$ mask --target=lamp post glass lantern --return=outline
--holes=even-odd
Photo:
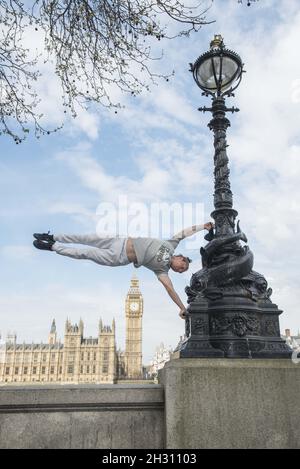
[[[178,347],[177,351],[180,357],[277,358],[290,358],[291,350],[280,337],[279,316],[282,312],[271,300],[272,291],[263,275],[253,270],[254,256],[249,246],[240,244],[248,241],[246,235],[235,221],[238,213],[234,208],[229,176],[229,162],[227,151],[226,130],[231,125],[225,113],[239,111],[236,107],[228,108],[225,103],[225,97],[234,96],[233,92],[240,83],[243,72],[243,63],[238,54],[226,48],[221,35],[216,35],[210,45],[210,50],[199,57],[194,64],[190,64],[193,77],[205,96],[212,96],[212,107],[200,107],[200,111],[211,112],[212,118],[208,125],[214,136],[214,209],[211,215],[215,222],[215,227],[204,237],[208,244],[201,248],[202,269],[192,275],[190,285],[185,288],[189,304],[186,320],[186,338]]]
[[[203,90],[205,94],[210,94],[219,96],[228,93],[230,94],[239,84],[242,76],[243,66],[241,59],[235,52],[225,48],[222,36],[216,35],[213,41],[211,41],[210,50],[199,57],[192,67],[194,78],[198,86]]]

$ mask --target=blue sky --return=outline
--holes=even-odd
[[[16,145],[7,138],[1,137],[0,180],[0,205],[1,225],[0,248],[0,330],[4,339],[8,331],[17,331],[19,341],[46,341],[52,319],[56,318],[59,336],[63,338],[64,324],[67,316],[74,322],[84,319],[86,336],[96,336],[99,317],[108,325],[115,316],[117,328],[117,345],[124,350],[124,303],[132,274],[137,273],[144,298],[144,362],[148,363],[160,342],[173,348],[184,331],[184,323],[178,316],[177,309],[151,271],[132,267],[104,268],[87,261],[76,261],[50,253],[37,251],[32,246],[32,233],[38,231],[81,233],[96,231],[96,208],[103,202],[116,203],[119,196],[126,194],[130,203],[142,203],[149,207],[151,203],[197,203],[203,205],[203,216],[199,223],[207,221],[213,208],[213,155],[212,136],[206,126],[210,116],[197,113],[197,107],[209,104],[193,81],[187,65],[207,49],[214,34],[221,33],[227,46],[240,54],[247,70],[234,98],[227,103],[238,106],[242,112],[230,117],[232,125],[228,132],[229,154],[234,205],[255,257],[254,269],[265,275],[274,291],[272,298],[284,312],[281,318],[281,328],[290,327],[294,333],[300,328],[298,309],[299,283],[299,260],[300,142],[299,133],[300,111],[300,69],[298,55],[300,35],[300,9],[298,0],[273,1],[261,0],[250,7],[239,5],[233,0],[215,0],[207,18],[217,20],[189,38],[162,43],[165,52],[163,60],[155,63],[157,70],[175,71],[175,77],[167,83],[162,81],[138,98],[120,97],[126,107],[117,114],[95,108],[81,113],[75,121],[67,120],[62,131],[38,140],[30,137],[20,145]],[[46,125],[59,125],[61,116],[60,93],[55,79],[48,73],[40,84]],[[194,259],[190,271],[182,275],[170,273],[175,288],[185,302],[184,289],[192,273],[200,268],[199,249],[203,242],[203,233],[198,233],[192,249],[186,244],[179,248]]]

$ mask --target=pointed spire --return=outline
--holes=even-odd
[[[56,333],[56,326],[55,319],[53,319],[50,332],[51,334]]]
[[[112,325],[112,332],[115,333],[115,318],[113,318]]]
[[[128,294],[141,294],[139,287],[139,280],[135,273],[134,275],[133,273],[131,280],[130,288],[129,289]]]
[[[69,318],[67,317],[65,325],[65,332],[67,333],[69,331],[70,325]]]

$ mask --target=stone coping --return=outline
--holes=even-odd
[[[17,386],[13,387],[9,386],[0,388],[0,413],[7,412],[54,411],[65,410],[63,411],[96,410],[127,410],[134,409],[138,410],[147,409],[164,409],[164,391],[162,385],[57,385],[59,386],[51,385],[49,386]]]
[[[170,361],[166,363],[165,367],[176,367],[183,368],[187,367],[194,368],[238,368],[262,368],[266,369],[281,368],[289,368],[300,369],[300,360],[298,364],[293,363],[291,359],[266,359],[268,358],[254,359],[247,358],[243,359],[239,358],[234,359],[224,358],[180,358],[177,356],[177,352],[174,352]]]
[[[0,393],[3,389],[8,390],[16,390],[20,389],[25,390],[34,390],[57,389],[68,389],[91,390],[97,390],[108,389],[113,390],[122,389],[120,390],[129,389],[159,389],[162,387],[158,384],[131,384],[127,383],[123,384],[67,384],[69,383],[61,384],[51,384],[47,383],[43,384],[42,383],[30,384],[26,384],[22,383],[18,384],[14,383],[1,383],[0,388]]]

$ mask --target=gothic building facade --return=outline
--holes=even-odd
[[[0,346],[0,384],[15,383],[34,384],[38,383],[85,384],[83,383],[113,384],[123,380],[141,380],[143,376],[142,355],[142,330],[143,300],[137,277],[133,276],[125,302],[126,327],[125,342],[125,351],[117,350],[115,333],[116,329],[115,321],[113,318],[111,325],[104,325],[100,319],[98,333],[97,338],[84,338],[84,325],[81,319],[78,325],[72,325],[68,318],[65,325],[64,342],[58,341],[55,320],[53,320],[47,344],[17,344],[16,335],[8,335],[6,343]]]

